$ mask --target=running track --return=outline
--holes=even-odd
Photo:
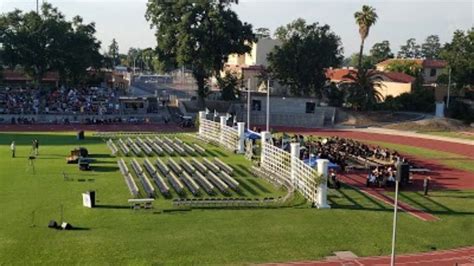
[[[386,142],[405,145],[412,146],[456,154],[468,157],[474,158],[474,146],[470,146],[458,143],[429,139],[418,138],[375,133],[362,132],[358,131],[340,130],[310,129],[304,128],[275,127],[275,130],[286,132],[294,132],[300,134],[314,134],[326,136],[338,136],[342,137],[362,140]]]
[[[474,247],[466,247],[464,248],[431,252],[396,256],[396,265],[403,266],[429,266],[433,265],[440,266],[466,265],[474,266]],[[333,266],[366,265],[371,266],[390,265],[390,256],[380,256],[378,257],[365,257],[350,259],[339,259],[320,261],[315,261],[293,262],[286,263],[266,264],[267,265],[282,265],[305,266],[313,265],[316,266]]]

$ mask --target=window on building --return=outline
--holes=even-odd
[[[252,100],[252,111],[261,111],[261,100]]]
[[[436,76],[436,69],[434,68],[433,67],[430,71],[430,77],[432,77]]]
[[[309,102],[307,102],[306,105],[306,113],[314,113],[315,111],[315,103]]]

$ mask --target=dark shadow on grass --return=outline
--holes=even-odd
[[[92,165],[92,170],[95,172],[113,172],[118,171],[119,168],[116,166],[102,166]]]
[[[265,193],[269,193],[272,191],[270,191],[266,188],[257,182],[256,180],[252,179],[247,179],[247,181],[256,187],[260,190]]]
[[[67,230],[68,231],[88,231],[92,229],[85,227],[81,227],[73,226],[72,228]]]
[[[228,157],[226,154],[218,150],[214,150],[214,152],[218,154],[219,156],[224,157]]]
[[[361,205],[356,201],[344,192],[344,189],[339,189],[338,192],[346,199],[353,204],[353,206],[357,207],[358,208],[363,209],[363,206]]]
[[[241,169],[247,176],[252,176],[254,175],[250,172],[248,168],[241,164],[237,164],[237,167]]]
[[[206,149],[206,154],[203,156],[207,156],[216,157],[217,155],[215,153],[208,149]]]
[[[89,154],[89,157],[94,158],[112,158],[114,157],[109,154]]]
[[[240,179],[239,182],[240,184],[243,189],[243,190],[248,191],[251,195],[256,196],[260,195],[260,193],[259,193],[250,186],[242,179]]]
[[[346,188],[351,189],[357,193],[361,195],[367,199],[374,204],[383,209],[388,209],[381,203],[377,201],[379,200],[374,199],[370,196],[365,193],[364,193],[359,190],[348,186],[343,184],[343,187]]]
[[[130,206],[122,205],[112,205],[100,204],[102,205],[97,205],[93,208],[111,209],[128,209],[132,208]]]
[[[235,172],[237,175],[242,177],[245,176],[245,173],[240,170],[236,168],[233,168]]]

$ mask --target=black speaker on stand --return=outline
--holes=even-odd
[[[409,180],[409,175],[410,167],[408,164],[404,163],[401,163],[397,165],[397,173],[396,177],[398,182],[400,182],[401,185],[405,185],[408,184]]]

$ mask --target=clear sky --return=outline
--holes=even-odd
[[[267,27],[273,32],[278,26],[287,24],[300,16],[310,22],[317,22],[327,24],[341,37],[346,56],[358,51],[360,40],[357,27],[354,21],[353,15],[364,3],[375,7],[379,17],[377,24],[371,28],[370,34],[366,42],[367,52],[376,41],[390,40],[392,51],[398,51],[400,45],[406,42],[408,38],[415,37],[420,44],[430,33],[439,35],[442,43],[449,41],[456,29],[466,30],[473,26],[474,9],[473,0],[368,0],[364,1],[354,0],[240,0],[238,5],[233,7],[242,20],[253,24],[254,28]],[[145,48],[156,44],[154,34],[144,16],[147,0],[38,0],[48,2],[58,7],[69,19],[75,15],[80,15],[88,22],[95,21],[98,39],[102,41],[102,48],[108,47],[113,37],[117,39],[121,53],[126,53],[129,47],[136,47]],[[16,8],[24,10],[35,10],[36,0],[0,0],[0,9],[1,13],[11,11]]]

